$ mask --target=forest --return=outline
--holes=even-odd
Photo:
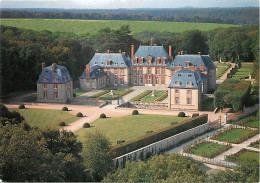
[[[106,52],[108,48],[112,52],[125,51],[129,56],[130,50],[130,45],[134,44],[136,50],[140,44],[147,45],[151,44],[150,34],[141,36],[135,36],[131,35],[131,31],[128,25],[124,25],[117,29],[107,27],[100,30],[91,38],[80,38],[72,33],[52,32],[46,30],[42,31],[35,31],[13,27],[1,26],[1,32],[0,36],[1,42],[1,97],[10,92],[36,89],[36,82],[41,71],[41,64],[44,62],[49,65],[56,63],[67,67],[74,81],[77,81],[79,76],[83,73],[84,67],[91,59],[97,49],[101,52]],[[219,60],[221,56],[222,61],[230,61],[234,62],[241,61],[251,62],[255,61],[254,71],[258,68],[259,33],[258,26],[246,26],[237,28],[217,29],[207,33],[196,30],[187,31],[182,34],[169,34],[159,33],[153,34],[152,44],[163,45],[168,52],[168,46],[172,44],[172,49],[173,55],[177,55],[178,52],[183,50],[185,54],[196,54],[200,52],[203,54],[209,54],[213,60]]]
[[[204,8],[206,9],[194,8],[191,9],[187,8],[178,8],[174,9],[3,9],[0,13],[0,18],[36,18],[59,19],[76,19],[99,20],[127,20],[150,21],[159,21],[182,22],[220,23],[229,24],[243,24],[250,25],[259,23],[258,8],[234,8],[230,9],[224,8]]]

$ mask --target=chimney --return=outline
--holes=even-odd
[[[121,50],[119,50],[120,55],[121,54]]]
[[[131,45],[131,58],[133,58],[134,54],[134,45]]]
[[[43,71],[45,67],[45,63],[42,63],[42,69]]]
[[[172,47],[173,46],[169,45],[169,59],[171,62],[172,58]]]
[[[96,49],[96,53],[98,53],[98,49]]]
[[[157,46],[157,44],[154,44],[154,46]]]
[[[90,77],[90,65],[86,65],[86,77]]]
[[[123,55],[126,56],[126,52],[122,52]]]
[[[200,71],[204,72],[204,66],[202,64],[200,67]]]
[[[178,55],[180,55],[180,52],[178,52]]]
[[[201,52],[198,52],[198,55],[201,55]]]
[[[183,49],[181,52],[181,55],[183,55]]]
[[[109,53],[109,49],[108,48],[107,53]]]
[[[53,63],[52,66],[52,72],[54,72],[55,71],[56,63]]]

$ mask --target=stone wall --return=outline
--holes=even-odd
[[[238,111],[235,113],[228,113],[227,119],[228,123],[230,121],[236,121],[248,115],[258,111],[259,109],[259,104],[256,104],[256,105],[249,107],[245,108],[242,110]]]
[[[201,125],[191,129],[165,139],[154,143],[134,151],[116,158],[114,159],[113,159],[115,167],[117,168],[117,167],[121,168],[124,167],[124,164],[126,160],[129,160],[136,161],[141,158],[144,158],[145,160],[146,155],[151,154],[157,154],[162,150],[164,150],[173,146],[177,144],[183,140],[187,139],[193,136],[203,133],[209,129],[210,128],[209,123],[207,123],[202,125]]]

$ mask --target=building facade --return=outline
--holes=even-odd
[[[73,81],[66,67],[58,65],[54,63],[51,66],[45,67],[43,62],[42,67],[42,71],[37,82],[37,102],[56,103],[67,103],[71,101],[73,97]]]

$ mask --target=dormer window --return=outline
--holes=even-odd
[[[166,59],[164,56],[161,60],[161,62],[164,66],[165,65]]]
[[[156,64],[160,64],[160,58],[158,56],[155,60]]]
[[[150,66],[152,59],[152,58],[153,57],[149,56],[145,59],[147,60],[147,64],[149,64]]]
[[[137,64],[137,58],[135,56],[133,59],[133,63],[136,64]]]
[[[99,62],[95,62],[95,65],[99,64],[97,63]]]
[[[188,81],[190,82],[187,82],[186,86],[192,86],[192,82]]]
[[[187,69],[190,64],[190,62],[188,61],[185,62],[185,66]]]
[[[178,77],[181,77],[181,74],[178,74]]]
[[[102,65],[104,65],[104,62],[101,62]]]
[[[143,57],[139,57],[138,60],[139,64],[143,64]]]
[[[175,81],[175,86],[180,86],[180,82],[179,81]]]
[[[107,60],[107,65],[111,65],[111,60],[109,60],[111,59]]]
[[[124,63],[121,63],[121,65],[124,65]]]
[[[45,75],[43,78],[43,81],[48,81],[48,79]]]
[[[191,73],[190,75],[189,73],[188,77],[192,77]]]
[[[55,76],[53,79],[54,82],[57,82],[58,80],[57,76],[56,78]]]
[[[118,63],[115,63],[115,65],[118,65]]]

